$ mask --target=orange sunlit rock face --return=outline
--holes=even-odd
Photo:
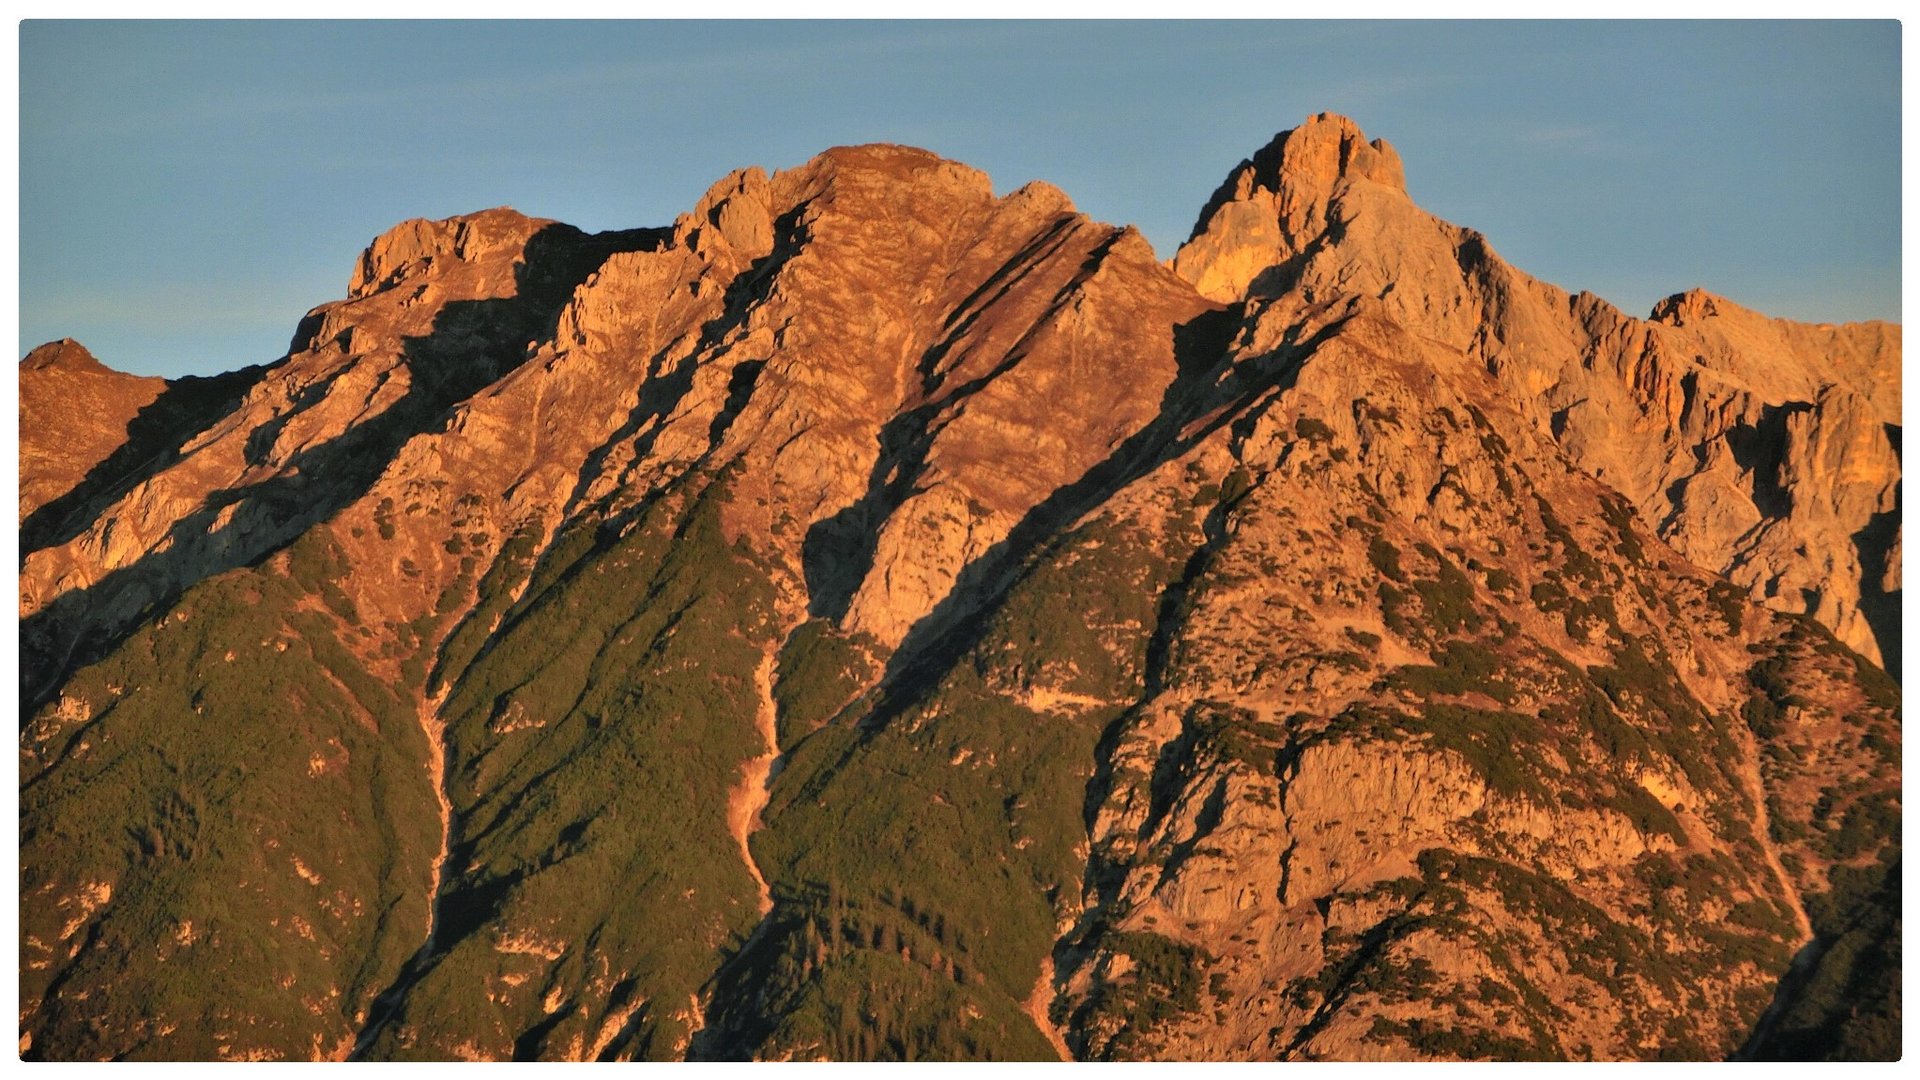
[[[986,174],[911,147],[834,147],[793,171],[730,173],[669,227],[593,234],[503,209],[389,229],[354,266],[345,297],[308,312],[283,360],[212,379],[163,381],[114,374],[68,340],[22,361],[22,1053],[29,1057],[1430,1059],[1883,1055],[1898,1024],[1899,589],[1899,327],[1777,321],[1695,289],[1638,319],[1509,267],[1480,235],[1422,212],[1392,146],[1327,113],[1279,136],[1228,175],[1171,261],[1042,182],[997,197]]]

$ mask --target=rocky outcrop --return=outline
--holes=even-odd
[[[651,233],[593,236],[505,211],[489,211],[469,219],[404,224],[374,242],[355,277],[356,297],[317,308],[301,322],[292,353],[273,365],[211,380],[181,380],[154,407],[188,399],[154,425],[157,452],[130,462],[68,515],[69,525],[42,533],[28,525],[24,539],[21,602],[24,692],[35,701],[60,679],[62,666],[100,654],[131,626],[192,583],[259,559],[358,498],[398,448],[454,405],[525,360],[527,339],[544,330],[576,282],[613,249],[652,243]],[[362,276],[378,270],[377,290]]]
[[[35,348],[20,363],[20,426],[21,484],[18,509],[23,520],[30,518],[36,510],[70,491],[97,466],[126,444],[129,424],[164,391],[164,379],[126,375],[105,367],[77,342],[67,338]]]
[[[1226,304],[1243,298],[1255,281],[1324,241],[1335,190],[1357,185],[1380,186],[1389,200],[1406,201],[1404,173],[1396,151],[1382,139],[1369,142],[1349,119],[1322,113],[1300,127],[1284,132],[1232,172],[1203,209],[1192,236],[1174,257],[1173,267],[1205,296]]]
[[[1671,1027],[1674,1004],[1698,993],[1702,1015],[1743,1015],[1763,1006],[1786,951],[1802,940],[1794,906],[1822,888],[1779,871],[1767,853],[1780,844],[1799,867],[1833,860],[1752,821],[1761,802],[1801,805],[1770,777],[1764,798],[1744,771],[1755,760],[1738,730],[1749,650],[1772,655],[1779,626],[1752,613],[1732,623],[1716,611],[1735,599],[1652,537],[1615,493],[1576,471],[1472,357],[1404,332],[1361,301],[1301,363],[1296,378],[1223,446],[1250,474],[1178,601],[1162,674],[1121,722],[1092,832],[1085,891],[1057,958],[1076,1052],[1098,1058],[1640,1057],[1659,1045],[1690,1058],[1728,1053],[1746,1033],[1740,1020]],[[1820,725],[1859,707],[1844,675],[1797,651],[1768,669],[1823,683]],[[1841,756],[1884,795],[1889,759],[1851,750]],[[1257,316],[1285,326],[1317,325],[1282,297]],[[1694,882],[1654,905],[1638,897],[1653,879]],[[1753,949],[1713,936],[1736,908]],[[1501,1002],[1551,1000],[1547,1024]],[[1648,963],[1650,941],[1664,941],[1674,964]],[[1781,748],[1763,755],[1793,773]]]
[[[119,461],[23,545],[23,1026],[33,1056],[476,1058],[897,1057],[1318,1058],[1721,1056],[1742,1045],[1802,941],[1839,939],[1825,912],[1858,907],[1857,882],[1897,859],[1898,691],[1815,622],[1747,603],[1745,585],[1858,638],[1898,580],[1897,458],[1883,453],[1897,331],[1779,325],[1698,293],[1642,322],[1531,280],[1409,201],[1396,154],[1343,119],[1320,116],[1236,169],[1170,267],[1132,230],[1091,221],[1044,183],[996,197],[985,174],[910,147],[835,147],[793,171],[731,173],[668,228],[591,236],[504,210],[395,227],[363,254],[344,299],[310,311],[286,356],[171,430],[159,457]]]
[[[1879,587],[1895,552],[1876,521],[1893,510],[1898,485],[1899,327],[1878,323],[1814,326],[1767,318],[1697,289],[1657,304],[1650,320],[1634,320],[1589,294],[1571,295],[1506,265],[1480,235],[1420,211],[1404,189],[1397,158],[1384,142],[1368,143],[1351,120],[1323,114],[1276,139],[1233,173],[1207,207],[1173,266],[1202,292],[1223,302],[1293,293],[1320,303],[1352,296],[1378,298],[1395,322],[1465,352],[1502,380],[1580,467],[1629,494],[1643,520],[1695,562],[1721,573],[1776,610],[1811,614],[1861,653],[1892,666],[1899,656],[1897,600]],[[1786,462],[1816,427],[1830,428],[1821,440],[1833,449],[1818,466]],[[1790,415],[1812,416],[1790,432]]]

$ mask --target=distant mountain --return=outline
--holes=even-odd
[[[909,1058],[1256,1059],[1898,1057],[1899,1023],[1899,327],[1774,321],[1696,289],[1637,319],[1509,268],[1480,236],[1419,210],[1391,147],[1326,114],[1280,136],[1231,173],[1171,261],[1039,182],[997,199],[986,175],[917,149],[839,147],[788,173],[734,172],[670,227],[591,235],[504,209],[395,227],[363,254],[344,299],[308,312],[283,360],[209,380],[145,381],[108,372],[71,341],[30,353],[22,377],[22,1055],[28,1058]]]
[[[33,427],[21,430],[21,486],[18,508],[23,521],[50,501],[76,487],[86,474],[128,441],[130,423],[163,391],[164,379],[129,376],[104,367],[79,343],[67,339],[37,347],[20,363],[21,418],[33,420]]]

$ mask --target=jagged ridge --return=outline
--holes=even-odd
[[[1898,332],[1791,327],[1683,296],[1644,324],[1519,276],[1474,237],[1413,208],[1391,148],[1328,116],[1278,138],[1223,185],[1169,271],[1136,233],[1091,222],[1045,184],[996,198],[984,174],[905,147],[840,147],[787,174],[733,173],[670,229],[590,236],[504,211],[396,227],[361,258],[346,299],[304,319],[289,356],[163,439],[169,453],[113,466],[24,559],[29,715],[23,738],[23,1025],[32,1055],[447,1057],[922,1056],[1109,1057],[1712,1056],[1740,1047],[1807,931],[1840,941],[1897,858],[1897,690],[1813,622],[1765,611],[1661,542],[1665,536],[1714,570],[1715,517],[1685,495],[1734,460],[1732,489],[1763,518],[1735,543],[1734,581],[1819,582],[1815,612],[1850,634],[1884,550],[1821,547],[1897,489],[1897,463],[1872,448]],[[745,854],[727,798],[762,755],[766,659],[781,765]],[[422,715],[444,723],[449,845],[442,851]],[[1844,381],[1808,381],[1821,354]]]

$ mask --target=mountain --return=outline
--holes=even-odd
[[[306,314],[284,359],[208,381],[143,382],[100,372],[26,393],[64,343],[23,362],[22,685],[22,1054],[30,1058],[1409,1058],[1898,1057],[1899,1004],[1898,327],[1786,324],[1692,291],[1638,320],[1509,268],[1481,238],[1416,208],[1393,150],[1340,117],[1315,116],[1235,169],[1167,264],[1136,231],[1093,222],[1044,182],[998,197],[982,172],[903,146],[838,147],[787,173],[733,172],[670,227],[591,235],[504,209],[395,227],[367,248],[342,299]],[[83,436],[45,447],[81,392],[99,398]]]
[[[25,520],[46,503],[73,489],[93,467],[128,443],[130,423],[159,396],[165,380],[126,375],[106,368],[77,342],[67,339],[37,347],[21,362],[19,374],[22,419],[33,419],[33,425],[21,427],[21,485],[18,511]]]

